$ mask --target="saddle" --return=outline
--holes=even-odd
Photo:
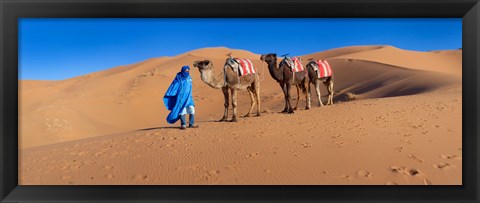
[[[316,61],[312,61],[311,64],[315,72],[316,70],[317,74],[317,77],[321,79],[325,79],[332,76],[333,74],[332,68],[331,67],[329,63],[325,60],[318,60]]]
[[[296,57],[291,58],[287,57],[285,57],[283,61],[284,63],[292,69],[292,72],[299,72],[304,70],[303,66],[301,62],[300,58]]]
[[[249,59],[231,58],[227,61],[227,63],[232,69],[235,72],[240,76],[242,76],[256,73],[256,69],[254,68],[253,64]],[[237,64],[239,65],[234,65]]]

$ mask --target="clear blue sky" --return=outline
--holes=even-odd
[[[152,57],[173,56],[198,48],[223,46],[224,47],[247,50],[256,53],[271,53],[301,55],[340,47],[358,45],[391,45],[404,49],[421,51],[453,49],[462,48],[462,18],[447,19],[284,19],[126,19],[42,19],[24,18],[19,20],[19,79],[57,80],[69,78],[122,65],[132,64]]]

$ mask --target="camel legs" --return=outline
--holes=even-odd
[[[288,109],[287,112],[289,114],[294,113],[294,111],[291,106],[291,85],[290,83],[286,83],[284,92],[286,92],[286,97]]]
[[[232,88],[231,90],[232,94],[232,102],[233,112],[233,116],[231,122],[237,122],[237,90]]]
[[[287,113],[288,109],[288,104],[287,95],[287,91],[285,83],[279,83],[280,87],[281,87],[284,94],[285,106],[284,110],[280,113]]]
[[[298,105],[300,98],[300,89],[299,85],[296,85],[297,95],[297,99],[295,107],[294,106],[293,110],[297,110]]]
[[[328,84],[327,88],[329,93],[329,95],[327,105],[332,105],[333,103],[334,90],[333,89],[333,81],[329,81]]]
[[[252,84],[253,85],[247,88],[248,92],[250,95],[250,100],[251,102],[250,109],[245,117],[249,117],[251,112],[252,112],[253,108],[254,105],[257,104],[257,114],[254,116],[260,116],[260,84],[257,79],[257,81]]]
[[[306,110],[310,109],[311,107],[311,101],[310,88],[309,81],[306,80],[303,84],[305,88],[306,104]]]
[[[320,79],[317,79],[315,83],[315,86],[318,100],[319,104],[319,107],[323,107],[323,104],[321,100],[320,84]]]
[[[253,109],[255,105],[256,101],[256,99],[255,99],[253,91],[254,91],[252,87],[247,87],[247,90],[250,96],[251,101],[251,105],[248,112],[244,117],[249,117],[251,112]]]
[[[314,87],[315,88],[311,88],[311,86],[309,83],[309,94],[312,95],[311,93],[312,89],[314,89],[315,89],[315,92],[316,90],[315,86],[316,88],[315,84],[316,82],[315,80],[312,84]],[[311,96],[310,95],[310,97],[311,97]],[[312,99],[311,98],[311,100],[312,100]]]
[[[229,92],[227,87],[222,87],[222,91],[224,96],[224,108],[225,106],[224,114],[223,118],[219,121],[221,122],[226,121],[228,116],[229,100]]]
[[[254,92],[256,100],[257,106],[257,115],[255,116],[259,116],[261,115],[260,108],[261,101],[260,96],[260,84],[257,79],[257,82],[253,84],[255,84]]]

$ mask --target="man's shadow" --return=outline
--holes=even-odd
[[[135,130],[136,131],[148,131],[153,130],[168,129],[178,129],[181,127],[179,126],[163,126],[161,127],[157,127],[147,128]]]
[[[148,131],[153,130],[170,129],[178,129],[181,127],[177,124],[172,124],[172,126],[162,126],[149,128],[139,129],[134,131]],[[206,123],[221,122],[218,120],[205,120],[203,121],[198,121],[194,123]]]
[[[134,131],[145,131],[154,130],[171,129],[180,129],[180,126],[177,124],[172,124],[172,126],[162,126],[149,128],[145,128],[136,130]],[[230,123],[228,122],[223,122],[219,120],[205,120],[201,121],[198,121],[194,123]]]

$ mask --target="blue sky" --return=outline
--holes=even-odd
[[[461,48],[462,40],[462,18],[401,19],[247,19],[84,19],[24,18],[19,20],[19,79],[54,80],[65,79],[117,66],[135,63],[152,57],[173,56],[199,48],[223,46],[230,48],[247,50],[256,53],[271,53],[301,55],[345,46],[364,45],[392,45],[403,49],[421,51],[455,49]]]

